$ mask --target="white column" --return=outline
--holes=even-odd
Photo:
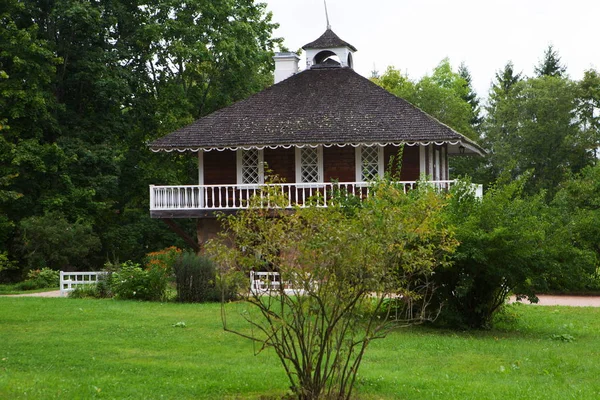
[[[198,184],[200,185],[204,185],[204,151],[199,149],[198,154]]]
[[[204,185],[204,151],[199,149],[198,154],[198,185]],[[200,187],[198,189],[198,208],[205,208],[205,201],[204,188]]]
[[[426,175],[427,171],[426,170],[425,150],[425,146],[419,144],[419,153],[420,167],[419,176]]]

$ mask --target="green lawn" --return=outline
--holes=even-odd
[[[81,300],[57,298],[5,298],[0,298],[0,399],[82,399],[95,398],[118,399],[220,399],[273,398],[286,393],[287,382],[272,352],[255,355],[251,342],[222,331],[219,305],[189,305],[146,303],[106,300]],[[600,309],[584,308],[520,306],[513,306],[505,321],[494,331],[461,333],[415,328],[399,331],[371,345],[361,368],[356,398],[365,399],[599,399],[600,392]],[[185,321],[186,328],[172,326]],[[231,307],[241,310],[245,305],[239,304]]]

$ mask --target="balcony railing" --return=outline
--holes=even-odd
[[[296,206],[305,207],[309,205],[307,200],[311,198],[310,206],[327,207],[331,202],[336,191],[361,198],[368,197],[370,192],[370,184],[363,182],[345,182],[341,183],[321,183],[309,184],[287,183],[260,185],[249,184],[213,185],[150,186],[150,211],[196,210],[233,210],[249,208],[249,199],[256,195],[261,199],[260,206],[267,208],[275,207],[269,194],[277,193],[284,202],[278,201],[279,207],[291,208]],[[456,181],[446,180],[444,181],[429,181],[426,183],[440,190],[448,190]],[[413,181],[397,182],[406,191],[416,188],[417,182]],[[473,189],[477,196],[481,197],[482,191],[481,185],[474,185]],[[269,191],[263,190],[268,187]]]

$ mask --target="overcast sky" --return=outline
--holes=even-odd
[[[418,79],[431,72],[443,58],[448,57],[455,70],[463,60],[471,72],[475,89],[480,97],[486,97],[495,72],[503,68],[507,61],[512,60],[517,70],[530,77],[548,45],[552,44],[559,53],[571,79],[580,79],[587,68],[600,69],[600,0],[369,0],[327,0],[330,21],[333,31],[344,40],[355,46],[358,51],[354,56],[355,70],[363,76],[369,77],[374,66],[382,74],[389,64],[408,74],[411,79]],[[273,20],[281,25],[275,34],[285,39],[284,44],[291,50],[295,50],[320,36],[326,28],[323,0],[264,0],[273,14]],[[305,69],[303,56],[300,69]]]

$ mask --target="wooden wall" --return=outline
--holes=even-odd
[[[355,182],[355,148],[351,146],[339,147],[333,146],[323,148],[324,183],[334,180],[341,182]],[[231,184],[237,184],[236,155],[235,151],[212,151],[204,154],[204,184],[208,185]],[[281,149],[264,149],[264,159],[269,169],[289,183],[295,182],[295,148]],[[419,150],[420,146],[404,146],[402,166],[400,178],[403,181],[411,181],[418,180],[420,173]],[[398,154],[399,147],[389,146],[384,149],[384,169],[388,170],[391,157]]]

